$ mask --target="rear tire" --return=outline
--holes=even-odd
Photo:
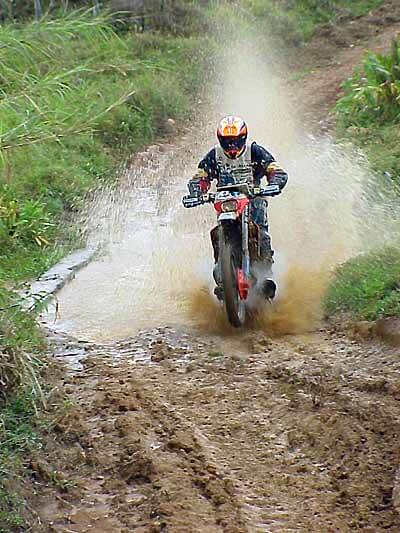
[[[220,251],[221,257],[221,273],[224,296],[225,306],[229,322],[233,326],[237,328],[243,326],[245,319],[245,302],[240,297],[238,289],[237,276],[237,261],[235,261],[235,250],[231,241],[223,241]]]

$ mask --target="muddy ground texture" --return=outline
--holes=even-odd
[[[35,507],[38,511],[36,531],[71,532],[267,532],[400,531],[400,490],[395,480],[400,462],[400,350],[362,344],[328,328],[312,334],[273,339],[264,334],[247,333],[223,341],[163,327],[121,342],[99,345],[58,339],[58,354],[75,364],[63,378],[64,407],[55,419],[55,427],[44,454],[31,464],[39,494]]]
[[[233,336],[200,335],[194,331],[160,327],[119,342],[95,344],[52,335],[53,350],[63,367],[51,415],[53,426],[45,440],[45,448],[31,461],[32,481],[30,507],[33,532],[175,532],[362,532],[400,531],[400,350],[354,340],[332,326],[326,325],[311,334],[270,338],[266,333],[248,332]],[[340,90],[340,83],[359,60],[365,47],[380,50],[400,29],[400,6],[397,0],[356,21],[344,21],[341,28],[323,30],[304,54],[305,67],[313,66],[292,86],[302,100],[309,95],[310,116],[325,121],[327,110]]]

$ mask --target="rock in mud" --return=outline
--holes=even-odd
[[[155,471],[154,465],[152,460],[150,456],[144,450],[140,450],[131,455],[129,460],[122,465],[120,473],[122,478],[126,482],[128,483],[134,480],[141,479],[146,481],[150,480]]]

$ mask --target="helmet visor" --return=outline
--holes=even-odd
[[[246,137],[244,136],[236,136],[232,137],[226,136],[228,137],[223,137],[219,138],[222,149],[227,152],[234,152],[238,153],[242,150],[245,145],[246,141]]]

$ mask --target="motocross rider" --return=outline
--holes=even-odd
[[[217,129],[217,136],[219,144],[215,145],[199,163],[197,172],[188,183],[188,187],[191,197],[207,193],[213,180],[217,180],[217,186],[223,185],[222,181],[227,173],[236,179],[250,183],[254,187],[260,187],[262,178],[266,176],[269,185],[278,185],[281,191],[287,183],[288,175],[265,148],[255,142],[249,142],[247,125],[241,117],[227,116],[220,123]],[[266,266],[266,271],[270,274],[274,253],[271,246],[271,239],[268,232],[267,200],[259,197],[251,201],[250,219],[260,227],[261,241],[261,261]],[[215,227],[211,232],[215,263],[214,276],[217,286],[214,292],[222,300],[222,292],[217,265],[218,257],[218,233]],[[267,279],[264,285],[264,292],[267,297],[274,298],[276,286],[272,280]]]

